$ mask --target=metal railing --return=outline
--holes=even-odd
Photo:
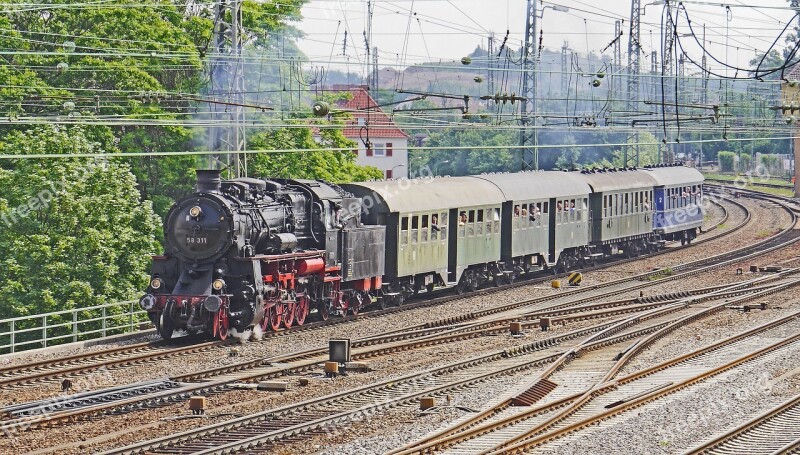
[[[139,330],[140,323],[147,320],[146,312],[140,309],[137,301],[124,301],[101,305],[0,320],[0,353],[9,353],[108,336]]]

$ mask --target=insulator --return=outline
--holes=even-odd
[[[68,111],[73,111],[75,108],[75,103],[71,101],[67,101],[63,103],[63,108]]]
[[[601,81],[599,79],[595,79],[594,81],[593,79],[592,86],[595,87],[599,87],[601,85]]]
[[[461,60],[461,63],[464,65],[469,65],[473,62],[472,61],[471,57],[467,57],[469,56],[465,57],[464,56]]]
[[[476,76],[474,79],[475,82],[478,83],[482,83],[484,79],[480,76]]]
[[[69,69],[69,65],[65,62],[61,62],[56,65],[57,72],[64,72],[68,70]]]
[[[597,78],[600,79],[604,78],[605,77],[605,73],[603,72],[598,72],[597,74]]]
[[[795,117],[790,115],[790,116],[785,117],[784,120],[786,124],[793,124],[795,121]]]
[[[317,101],[312,105],[312,109],[313,115],[319,117],[324,117],[330,114],[330,108],[329,104],[323,101]]]
[[[75,51],[76,47],[76,43],[72,41],[65,41],[62,45],[66,52],[71,53]]]

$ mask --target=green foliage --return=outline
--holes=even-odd
[[[312,151],[285,153],[268,153],[252,154],[247,156],[248,172],[252,175],[277,178],[296,178],[319,179],[340,183],[384,178],[382,172],[376,168],[355,165],[356,157],[352,152],[330,151],[331,148],[339,148],[356,149],[357,144],[344,136],[339,128],[324,128],[319,131],[319,141],[315,140],[311,129],[300,125],[295,128],[280,128],[251,135],[248,139],[248,148],[260,150],[299,149],[307,149]]]
[[[738,172],[747,172],[751,170],[751,166],[752,162],[751,156],[748,154],[739,154],[739,161]]]
[[[736,153],[726,151],[722,151],[718,153],[719,168],[720,172],[735,172],[735,161]]]
[[[430,135],[426,145],[432,147],[442,147],[442,150],[410,150],[409,166],[412,173],[420,174],[422,168],[427,167],[432,172],[438,175],[451,175],[455,176],[495,172],[505,172],[519,169],[519,159],[510,147],[519,139],[512,131],[494,129],[476,123],[475,127],[466,129],[439,130],[435,131]],[[503,146],[509,148],[459,150],[454,147]]]
[[[57,159],[15,160],[3,163],[0,173],[0,218],[4,225],[0,232],[0,286],[4,291],[0,296],[0,317],[10,317],[93,305],[132,298],[146,285],[149,256],[160,250],[155,237],[160,225],[149,202],[140,202],[135,179],[128,166],[115,160],[99,161],[83,158]],[[29,131],[8,134],[0,145],[0,152],[11,154],[96,153],[103,151],[78,128],[38,127]]]
[[[769,174],[773,176],[779,176],[784,174],[783,168],[781,160],[781,156],[777,155],[766,154],[762,154],[760,157],[760,163]]]

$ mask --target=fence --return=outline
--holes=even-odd
[[[139,323],[147,320],[146,312],[140,309],[137,301],[126,301],[95,306],[0,320],[0,353],[8,353],[97,338],[139,330]]]

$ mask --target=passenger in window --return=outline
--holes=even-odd
[[[438,216],[439,215],[435,214],[431,216],[431,229],[435,232],[440,230],[439,226],[438,225]]]
[[[570,204],[570,210],[571,212],[575,211],[575,203],[573,200]]]
[[[459,225],[465,225],[467,222],[467,215],[465,211],[462,211],[460,214],[459,221]]]
[[[528,211],[525,205],[522,206],[521,215],[524,217],[528,215]]]
[[[561,201],[558,201],[557,204],[557,212],[562,212],[563,210],[563,206]]]
[[[514,215],[515,217],[519,217],[520,215],[520,209],[519,205],[515,205],[514,208]]]
[[[649,199],[646,195],[644,198],[643,206],[645,211],[649,211],[650,209],[650,204]]]

